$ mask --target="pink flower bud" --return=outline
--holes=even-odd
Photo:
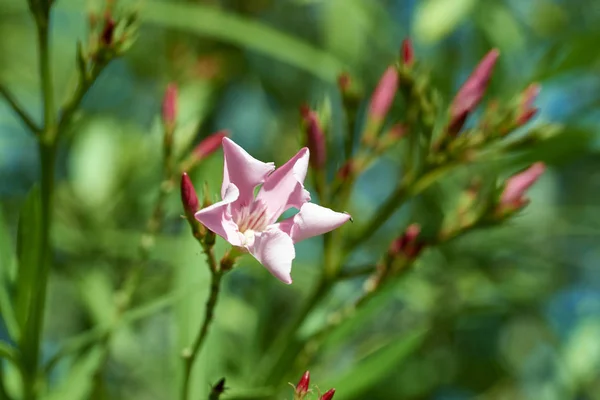
[[[181,188],[181,198],[184,210],[187,218],[193,220],[195,214],[199,209],[199,204],[197,195],[193,185],[187,173],[182,174],[180,190]]]
[[[324,133],[319,122],[317,114],[306,106],[302,106],[300,111],[304,122],[307,144],[311,154],[310,159],[311,166],[316,169],[321,169],[325,166],[326,160],[326,142]]]
[[[530,84],[525,90],[521,96],[521,101],[517,117],[516,118],[516,125],[521,126],[527,123],[538,111],[538,109],[532,106],[540,92],[540,85],[536,84]]]
[[[333,388],[332,388],[322,395],[319,400],[331,400],[333,397],[335,393],[335,389]]]
[[[222,130],[217,132],[210,135],[202,140],[194,149],[192,153],[194,157],[198,160],[204,159],[205,158],[221,148],[223,138],[229,136],[229,132],[226,130]]]
[[[306,371],[302,376],[297,385],[295,388],[295,394],[301,398],[302,398],[308,393],[310,380],[310,376],[309,371]]]
[[[500,207],[504,209],[514,209],[523,207],[528,202],[524,197],[525,193],[539,178],[545,170],[545,165],[541,162],[537,162],[525,170],[519,173],[514,175],[508,179],[500,198]]]
[[[401,254],[410,259],[416,258],[424,246],[418,239],[421,229],[418,224],[410,224],[407,228],[404,234],[399,237],[392,242],[388,251],[390,256],[396,257]]]
[[[456,136],[464,124],[468,115],[473,111],[480,102],[486,90],[496,62],[499,56],[499,50],[493,49],[485,56],[459,90],[450,107],[450,121],[448,131],[449,135]]]
[[[162,118],[165,125],[168,126],[173,127],[175,123],[177,115],[177,104],[178,90],[176,85],[171,83],[167,87],[164,97],[162,105]]]
[[[387,114],[393,102],[398,86],[399,81],[398,72],[395,67],[391,66],[386,69],[386,70],[382,76],[371,98],[369,109],[369,116],[377,120],[383,120]]]
[[[412,45],[412,41],[408,38],[403,40],[402,45],[401,53],[402,57],[402,63],[407,66],[411,66],[414,62],[414,49]]]

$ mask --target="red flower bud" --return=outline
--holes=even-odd
[[[524,198],[525,193],[539,178],[545,170],[545,165],[541,162],[537,162],[525,170],[519,173],[514,175],[508,179],[501,195],[499,207],[503,210],[509,209],[509,210],[521,208],[527,204],[528,200]]]
[[[175,123],[177,115],[177,104],[178,90],[176,84],[168,84],[163,100],[162,107],[162,115],[163,123],[167,126],[173,127]]]
[[[321,169],[325,166],[326,160],[326,142],[325,137],[316,113],[308,108],[308,106],[302,106],[300,110],[304,123],[307,145],[311,153],[310,160],[311,165],[316,169]]]
[[[425,245],[418,240],[421,229],[418,224],[411,224],[406,229],[405,233],[392,242],[388,251],[390,256],[394,257],[401,254],[410,259],[416,258]]]
[[[110,14],[107,13],[105,16],[104,25],[100,37],[101,44],[108,47],[113,43],[113,39],[116,23]]]
[[[332,388],[322,395],[319,400],[331,400],[333,397],[335,393],[335,389],[333,388]]]
[[[343,73],[339,75],[338,80],[338,86],[340,89],[342,93],[343,93],[347,92],[350,87],[351,81],[350,75],[347,73]]]
[[[338,171],[338,177],[343,180],[347,179],[350,175],[354,173],[355,165],[354,161],[352,160],[348,160]]]
[[[309,389],[310,377],[309,371],[306,371],[302,376],[297,385],[295,388],[295,393],[301,398],[307,394]]]
[[[181,188],[181,198],[183,207],[185,214],[188,219],[193,219],[195,214],[199,209],[199,203],[197,195],[193,185],[187,173],[182,174],[180,190]]]
[[[459,90],[450,107],[450,121],[448,131],[449,135],[456,136],[464,124],[468,115],[473,111],[480,102],[486,90],[496,62],[499,56],[499,50],[493,49],[485,56]]]
[[[210,155],[216,151],[221,147],[222,143],[224,137],[228,137],[230,133],[226,130],[222,130],[217,132],[210,135],[202,140],[194,149],[192,153],[194,157],[199,160],[203,159]]]
[[[414,50],[412,45],[412,41],[408,38],[403,40],[402,45],[402,49],[401,53],[402,57],[402,63],[407,66],[411,66],[414,62]]]
[[[521,101],[518,113],[516,119],[516,125],[521,126],[527,123],[538,111],[538,109],[532,106],[540,92],[540,85],[536,84],[530,84],[525,90],[521,96]]]
[[[395,67],[391,66],[386,69],[386,70],[380,79],[378,84],[371,98],[369,109],[369,116],[376,120],[383,120],[387,114],[393,102],[398,86],[399,81],[398,72]]]

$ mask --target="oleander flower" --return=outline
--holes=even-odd
[[[288,285],[292,283],[291,272],[292,262],[295,257],[294,244],[308,238],[326,233],[342,225],[350,219],[350,215],[333,211],[310,202],[310,195],[303,184],[307,171],[309,159],[309,149],[304,148],[277,170],[273,163],[265,163],[255,159],[230,139],[225,137],[222,142],[224,157],[224,171],[221,193],[222,201],[200,210],[194,215],[198,221],[233,245],[244,248],[251,254],[277,278]],[[282,214],[292,208],[300,210],[297,214],[282,221],[278,221]],[[261,186],[255,197],[255,189]]]

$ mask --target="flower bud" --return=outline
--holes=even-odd
[[[332,388],[322,395],[319,400],[331,400],[333,397],[335,393],[335,389],[333,388]]]
[[[347,73],[343,73],[339,75],[338,80],[338,86],[340,90],[342,93],[346,93],[349,91],[351,83],[351,79],[349,74]]]
[[[112,45],[114,38],[114,34],[116,23],[112,16],[107,12],[105,16],[104,23],[100,36],[100,41],[103,46],[109,47]]]
[[[448,133],[452,136],[456,136],[461,129],[470,113],[472,113],[483,97],[487,88],[495,64],[499,56],[499,50],[493,49],[485,56],[459,90],[450,107],[450,120],[448,128]]]
[[[355,168],[355,164],[354,160],[348,160],[338,171],[337,175],[339,179],[344,180],[348,179],[353,173],[354,175]]]
[[[386,116],[393,102],[398,86],[399,81],[398,72],[395,67],[391,66],[386,69],[386,70],[380,79],[378,84],[371,98],[369,109],[369,117],[378,121],[382,121]]]
[[[181,197],[183,208],[185,212],[186,217],[190,220],[194,220],[194,215],[199,209],[199,203],[197,195],[193,185],[187,173],[184,172],[182,175],[180,188],[181,192]]]
[[[403,65],[410,67],[414,62],[414,49],[412,43],[412,41],[408,38],[407,38],[402,41],[401,57]]]
[[[514,175],[507,180],[499,201],[499,206],[502,211],[512,211],[523,207],[527,204],[528,200],[524,198],[525,193],[539,178],[545,170],[545,165],[541,162],[537,162],[525,170],[519,173]]]
[[[296,397],[295,398],[300,400],[304,399],[305,395],[308,393],[310,381],[310,376],[309,371],[306,371],[302,376],[295,388],[295,393]]]
[[[520,105],[515,122],[517,126],[521,126],[529,122],[538,111],[538,109],[532,106],[540,92],[540,85],[536,84],[530,84],[525,90],[522,94],[521,97]]]
[[[176,121],[177,113],[177,104],[178,90],[176,85],[171,83],[167,87],[163,100],[162,107],[162,116],[163,122],[165,126],[171,129],[174,127]]]
[[[203,159],[210,155],[216,151],[220,148],[222,144],[223,138],[229,136],[229,132],[226,130],[222,130],[212,134],[205,138],[194,148],[193,152],[193,157],[198,161]]]
[[[409,259],[413,259],[416,258],[423,248],[424,246],[418,239],[421,229],[418,224],[411,224],[406,229],[405,233],[393,241],[390,246],[388,252],[391,257],[395,257],[401,255]]]
[[[307,106],[301,106],[301,114],[303,119],[307,145],[311,153],[310,160],[312,167],[318,170],[322,169],[326,163],[326,142],[324,134],[316,112],[312,110]]]

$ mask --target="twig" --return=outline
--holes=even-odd
[[[25,110],[18,102],[15,98],[8,90],[5,86],[0,84],[0,94],[12,108],[14,112],[18,115],[22,122],[27,126],[30,131],[36,135],[38,135],[41,130],[32,119]]]
[[[210,291],[206,303],[204,318],[200,329],[191,347],[185,348],[182,354],[184,366],[184,371],[183,382],[181,392],[181,399],[185,400],[189,399],[190,391],[191,375],[194,363],[201,351],[207,337],[209,329],[214,317],[214,311],[218,301],[222,279],[227,270],[222,267],[219,268],[212,245],[206,243],[206,241],[199,240],[207,257],[209,268],[211,275]]]

